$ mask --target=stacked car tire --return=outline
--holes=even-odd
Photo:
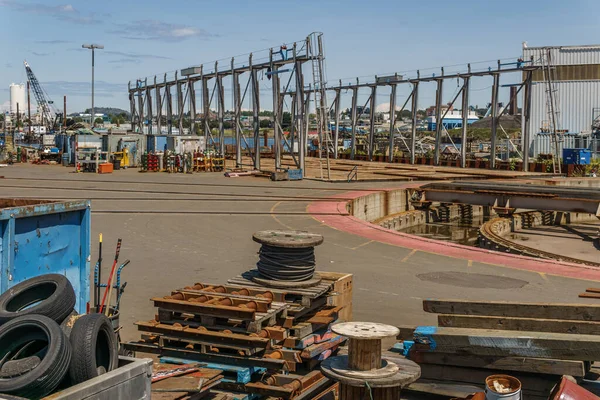
[[[118,342],[110,320],[102,314],[89,314],[78,317],[73,309],[77,300],[72,285],[65,276],[57,274],[48,274],[29,279],[14,286],[0,295],[0,398],[5,394],[33,399],[43,397],[53,392],[60,386],[77,384],[93,378],[117,368],[118,364]]]

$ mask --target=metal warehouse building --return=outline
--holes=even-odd
[[[600,116],[600,45],[565,46],[555,47],[528,47],[524,43],[523,50],[523,58],[526,62],[532,58],[534,65],[542,65],[548,48],[551,53],[551,64],[555,66],[555,71],[553,79],[559,111],[557,128],[572,133],[590,134],[593,120]],[[549,116],[546,103],[547,97],[544,71],[538,70],[533,73],[532,104],[530,123],[530,131],[534,134],[544,131],[549,125]]]

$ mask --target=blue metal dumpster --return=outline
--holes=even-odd
[[[80,313],[85,313],[90,291],[89,283],[91,238],[90,233],[90,201],[77,201],[61,202],[45,200],[21,199],[0,199],[0,293],[29,278],[43,274],[56,273],[65,275],[71,282],[77,295],[76,310]]]

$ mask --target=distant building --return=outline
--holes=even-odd
[[[463,124],[462,111],[452,110],[448,111],[443,119],[443,125],[447,130],[452,129],[461,128]],[[433,116],[428,116],[426,120],[427,122],[427,129],[430,131],[435,131],[437,128],[436,118],[434,114]],[[475,112],[469,110],[468,115],[468,124],[471,124],[479,119]],[[443,110],[441,114],[442,116],[447,111]]]
[[[548,50],[550,51],[552,63],[554,69],[552,74],[558,113],[558,129],[574,133],[591,134],[593,121],[600,117],[600,45],[557,46],[545,47],[528,47],[524,42],[522,59],[527,61],[533,58],[533,65],[543,65]],[[547,105],[547,93],[546,74],[541,69],[533,72],[531,119],[529,127],[533,137],[536,133],[547,131],[551,125]]]

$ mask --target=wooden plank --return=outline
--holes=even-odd
[[[563,320],[528,318],[503,317],[487,316],[459,315],[441,314],[438,317],[438,325],[445,327],[470,328],[507,330],[522,331],[530,331],[549,332],[571,334],[579,334],[600,335],[600,322],[582,321]]]
[[[304,349],[301,353],[301,357],[305,359],[311,359],[318,356],[327,350],[339,346],[342,342],[346,340],[346,338],[342,336],[337,336],[333,338],[324,342],[312,345]]]
[[[159,307],[166,310],[203,315],[206,315],[221,318],[233,318],[245,320],[254,320],[255,315],[255,311],[250,309],[231,306],[227,306],[211,304],[197,303],[161,298],[153,298],[150,300],[154,302],[154,307]]]
[[[579,294],[579,297],[582,298],[600,299],[600,293],[592,293],[587,292]]]
[[[485,301],[448,300],[432,299],[423,300],[423,308],[426,312],[442,314],[451,314],[493,316],[528,318],[537,318],[565,320],[600,321],[600,305],[578,304],[542,303],[529,303]]]
[[[220,355],[216,353],[201,353],[197,351],[183,348],[166,346],[161,346],[139,342],[124,343],[124,347],[132,351],[143,353],[156,354],[167,357],[183,358],[195,361],[234,365],[250,367],[259,367],[275,370],[288,371],[288,362],[281,360],[264,358],[244,357],[225,355]]]
[[[450,354],[438,352],[424,352],[412,349],[409,356],[411,360],[420,364],[435,364],[488,369],[510,371],[556,375],[570,375],[576,377],[583,377],[586,373],[584,362],[580,361],[548,359],[520,357],[471,356],[459,354]]]
[[[187,327],[177,327],[170,325],[151,322],[135,322],[139,330],[154,333],[166,334],[178,337],[184,339],[192,339],[199,340],[216,345],[223,344],[250,346],[267,348],[270,343],[270,339],[234,333],[225,333],[203,329]]]
[[[461,383],[466,384],[474,384],[484,389],[485,387],[485,380],[489,375],[494,375],[498,371],[481,369],[439,365],[431,364],[423,364],[421,367],[421,378],[429,380]],[[524,398],[529,399],[529,396],[543,396],[547,399],[554,385],[560,381],[561,376],[525,374],[520,373],[518,374],[510,374],[521,381],[523,390]]]
[[[430,326],[426,327],[418,327],[415,331],[414,337],[416,349],[426,351],[437,351],[445,353],[457,353],[469,355],[498,356],[515,356],[541,358],[566,359],[584,361],[600,360],[600,337],[595,335],[576,335],[556,333],[536,332],[518,332],[480,329],[435,327]]]

